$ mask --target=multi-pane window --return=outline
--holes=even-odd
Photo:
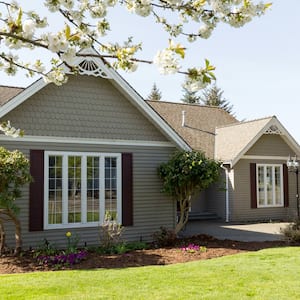
[[[45,221],[44,228],[56,228],[97,225],[103,223],[105,216],[108,215],[113,219],[121,223],[121,154],[92,153],[52,152],[45,152]]]
[[[282,165],[272,164],[257,164],[257,189],[258,203],[258,207],[268,207],[283,206],[284,202],[283,197],[283,172]]]

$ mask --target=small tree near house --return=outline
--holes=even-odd
[[[218,180],[220,173],[220,163],[214,160],[205,157],[204,153],[195,151],[187,152],[189,151],[177,151],[167,163],[161,164],[158,171],[160,177],[163,181],[163,191],[169,195],[178,202],[180,210],[180,214],[178,222],[174,230],[175,234],[178,234],[188,221],[189,209],[191,202],[191,197],[197,192],[199,192],[209,187],[210,185]]]
[[[18,216],[19,209],[15,202],[17,198],[21,196],[21,187],[31,181],[30,171],[29,170],[29,160],[19,150],[10,151],[0,146],[0,254],[3,250],[5,245],[5,232],[4,225],[5,221],[12,221],[15,226],[15,240],[16,238],[15,254],[19,254],[22,246],[21,233],[21,225]]]
[[[148,97],[147,96],[147,100],[157,101],[161,100],[162,95],[161,94],[161,93],[156,84],[155,82],[152,87],[151,91]]]

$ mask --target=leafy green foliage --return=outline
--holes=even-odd
[[[163,163],[159,168],[158,172],[160,177],[163,181],[163,192],[173,197],[179,203],[180,211],[180,218],[175,229],[176,235],[188,221],[188,213],[191,202],[191,198],[193,194],[198,191],[201,191],[207,188],[220,177],[220,163],[205,157],[204,153],[196,151],[177,151],[167,163]]]
[[[198,190],[203,190],[207,188],[219,178],[220,164],[215,161],[205,157],[204,153],[196,151],[177,151],[167,163],[163,163],[159,168],[159,175],[162,180],[163,178],[163,191],[168,194],[174,197],[178,200],[186,198]]]
[[[24,155],[24,154],[17,150],[13,151],[10,151],[0,146],[0,209],[8,209],[13,211],[17,213],[19,208],[15,205],[15,201],[21,194],[20,188],[25,184],[30,182],[31,178],[29,170],[29,161]]]

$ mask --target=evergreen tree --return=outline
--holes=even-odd
[[[181,99],[184,103],[195,104],[195,103],[199,103],[200,97],[198,96],[196,91],[192,92],[187,90],[188,89],[183,88],[183,95]]]
[[[147,100],[150,100],[157,101],[161,100],[161,96],[162,98],[160,90],[157,88],[156,83],[154,83],[152,88],[151,92],[147,98]]]
[[[233,109],[233,105],[230,104],[228,100],[223,97],[223,93],[225,92],[215,85],[213,85],[203,91],[202,96],[200,96],[200,100],[203,105],[212,106],[217,106],[223,109],[229,113],[230,114],[234,116]]]

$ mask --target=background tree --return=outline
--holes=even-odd
[[[220,163],[216,161],[206,158],[202,152],[192,151],[191,152],[185,151],[177,151],[167,163],[163,163],[159,168],[158,172],[160,177],[163,181],[163,191],[179,203],[180,213],[179,219],[174,231],[176,235],[180,231],[188,221],[189,209],[191,202],[191,197],[197,192],[199,192],[209,187],[214,182],[218,180],[220,173]]]
[[[0,1],[0,41],[1,45],[0,62],[0,69],[10,75],[15,75],[18,69],[24,69],[29,76],[36,74],[44,76],[46,82],[53,82],[60,85],[67,81],[66,71],[73,73],[77,72],[75,61],[76,56],[87,56],[78,50],[94,47],[98,52],[98,56],[114,68],[133,72],[137,67],[137,63],[141,62],[150,64],[154,63],[162,74],[169,74],[180,73],[185,75],[184,87],[192,92],[206,87],[215,78],[213,72],[214,68],[207,59],[204,66],[191,66],[187,68],[181,68],[181,61],[185,59],[187,44],[201,38],[208,39],[218,24],[224,23],[234,27],[241,27],[255,18],[263,15],[271,4],[256,0],[146,0],[142,1],[138,0],[119,1],[115,0],[100,1],[96,0],[44,0],[42,11],[48,11],[52,16],[51,20],[41,15],[41,12],[35,11],[42,1],[23,1],[23,6],[12,0]],[[134,43],[132,36],[122,43],[110,41],[109,34],[113,25],[108,17],[108,12],[114,8],[124,9],[123,13],[128,13],[149,18],[155,23],[161,25],[162,30],[166,32],[166,48],[157,51],[153,58],[141,58],[136,55],[142,50],[142,42]],[[19,57],[24,49],[32,49],[32,61],[24,62]],[[44,52],[51,53],[51,58],[43,61],[46,57]],[[60,62],[64,62],[68,69],[63,69]],[[57,30],[53,31],[60,24],[65,24]],[[27,11],[22,7],[28,7]],[[108,38],[103,38],[106,34]]]
[[[183,95],[181,99],[184,103],[194,104],[199,103],[200,98],[197,93],[197,91],[190,91],[185,88],[183,88]]]
[[[233,109],[233,105],[229,103],[229,101],[223,97],[223,91],[218,87],[214,84],[214,85],[203,90],[202,96],[200,96],[200,100],[202,104],[209,106],[217,106],[223,109],[229,113],[230,114],[234,116]]]
[[[147,100],[150,100],[157,101],[161,100],[161,96],[162,98],[160,90],[157,87],[155,82],[152,87],[151,91],[148,97],[147,96]]]
[[[19,151],[10,151],[0,146],[0,254],[3,250],[5,245],[5,232],[4,225],[5,221],[10,220],[14,223],[16,232],[15,235],[16,243],[15,250],[15,254],[19,254],[22,246],[21,231],[21,225],[18,216],[19,209],[15,202],[17,198],[21,196],[21,187],[32,180],[29,171],[29,160]]]

